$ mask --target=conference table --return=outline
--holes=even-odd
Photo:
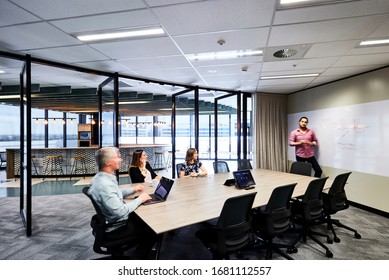
[[[225,179],[233,179],[232,173],[220,173],[207,175],[206,177],[187,177],[176,179],[166,202],[147,205],[141,205],[134,212],[158,234],[162,234],[169,231],[210,220],[219,217],[221,210],[226,199],[248,193],[257,192],[255,200],[253,204],[253,208],[266,205],[274,188],[293,183],[297,183],[292,198],[303,195],[309,183],[316,178],[288,173],[261,169],[252,169],[251,171],[256,183],[255,188],[250,190],[238,189],[233,186],[224,186]],[[324,189],[329,189],[333,180],[327,180]],[[155,188],[146,186],[146,193],[153,193]],[[124,188],[132,186],[132,184],[120,186]],[[125,201],[131,201],[132,197],[127,197]]]

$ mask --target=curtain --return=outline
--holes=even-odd
[[[287,152],[288,146],[288,140],[287,111],[287,96],[285,95],[257,93],[253,97],[255,115],[254,122],[255,134],[254,145],[254,153],[255,165],[257,168],[261,168],[286,172],[288,168]]]

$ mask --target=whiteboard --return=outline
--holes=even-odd
[[[389,100],[327,109],[311,111],[301,112],[288,115],[288,126],[289,132],[297,128],[300,117],[305,116],[309,118],[308,128],[313,129],[318,139],[318,146],[316,147],[315,154],[320,165],[330,167],[384,176],[389,176]],[[294,161],[295,159],[294,147],[289,146],[288,153],[288,159]]]

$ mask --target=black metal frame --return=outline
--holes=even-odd
[[[30,56],[29,54],[24,55],[0,50],[0,57],[23,61],[24,63],[20,75],[20,117],[21,121],[20,126],[20,146],[21,156],[20,165],[21,171],[26,167],[26,179],[24,173],[20,171],[20,213],[26,229],[26,236],[32,236],[32,208],[31,169],[31,124],[32,120],[31,111],[31,94],[32,90],[31,77],[31,64],[34,63],[93,75],[104,76],[108,78],[98,86],[99,110],[98,116],[99,130],[99,137],[98,144],[100,148],[102,144],[101,122],[102,120],[102,87],[107,83],[114,80],[114,145],[118,147],[118,141],[119,131],[118,127],[119,121],[119,78],[141,81],[147,83],[153,83],[181,87],[186,89],[173,95],[172,102],[172,120],[171,129],[173,154],[172,159],[172,166],[175,166],[175,155],[176,143],[175,139],[176,135],[176,102],[175,97],[194,90],[195,100],[194,106],[195,116],[194,122],[195,130],[195,148],[198,149],[199,125],[199,90],[225,92],[231,94],[238,94],[238,124],[239,128],[238,147],[238,157],[240,157],[241,151],[240,134],[241,112],[240,97],[242,92],[237,92],[223,89],[207,87],[196,86],[140,77],[126,75],[82,67]],[[26,135],[26,165],[24,165],[24,135]],[[24,185],[26,185],[26,205],[24,205]],[[23,97],[26,97],[26,112],[24,112],[24,104]],[[26,85],[24,88],[24,74],[26,77]],[[171,176],[175,178],[174,167]],[[215,119],[217,114],[217,107],[215,107]],[[217,148],[215,154],[215,161],[217,158]],[[46,134],[49,129],[46,127]],[[45,146],[48,146],[46,139]]]

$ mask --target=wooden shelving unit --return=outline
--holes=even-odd
[[[92,125],[92,124],[88,123],[90,124],[78,124],[78,147],[91,147],[93,137],[92,132],[93,134]]]

